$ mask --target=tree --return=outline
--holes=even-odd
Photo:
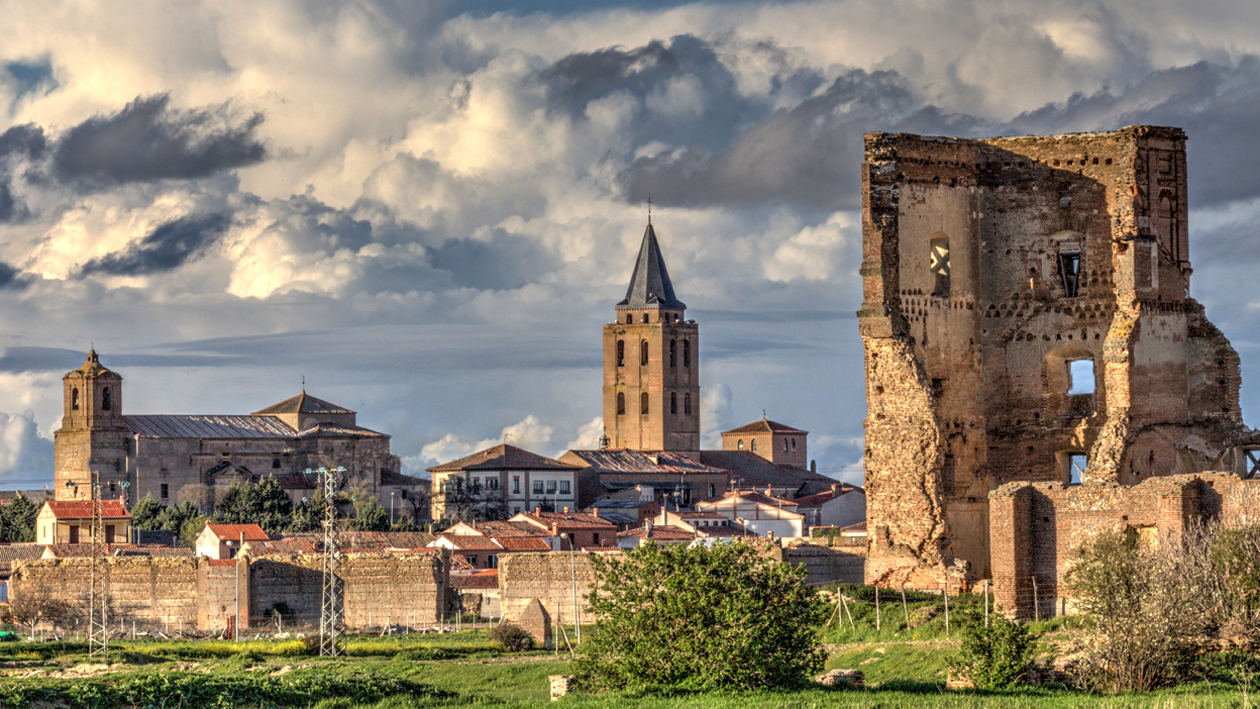
[[[26,497],[19,493],[12,500],[0,507],[0,542],[35,542],[35,522],[38,512],[38,507]]]
[[[577,676],[594,688],[668,686],[698,689],[748,689],[799,685],[822,666],[825,655],[818,642],[817,633],[829,611],[805,581],[805,569],[776,562],[746,543],[731,542],[706,546],[643,544],[621,558],[596,556],[590,558],[598,582],[588,598],[597,619],[593,636],[583,644],[588,653],[578,661]]]
[[[134,505],[131,511],[132,519],[131,523],[133,528],[140,531],[150,531],[163,529],[161,515],[163,508],[149,493]]]
[[[259,524],[269,535],[278,536],[288,528],[293,511],[292,501],[274,476],[263,477],[255,486],[235,480],[215,506],[214,522],[225,524]]]
[[[987,627],[979,618],[973,618],[964,633],[961,644],[959,660],[955,665],[956,669],[981,689],[1005,689],[1017,685],[1033,659],[1038,635],[1022,624],[999,614],[994,616]]]
[[[363,494],[353,497],[354,517],[350,522],[350,528],[360,531],[387,531],[391,528],[388,514],[374,496]]]
[[[196,548],[197,537],[200,535],[209,519],[197,513],[193,516],[185,519],[180,523],[179,530],[179,542],[181,546],[192,548]]]
[[[20,625],[29,626],[32,637],[40,623],[48,623],[54,627],[65,624],[75,616],[73,605],[58,597],[45,584],[37,586],[24,584],[16,588],[9,603],[9,612],[13,621]]]
[[[507,502],[500,490],[487,488],[480,483],[465,483],[462,478],[452,477],[445,482],[442,488],[433,497],[443,508],[442,519],[451,522],[464,522],[507,519]]]
[[[304,499],[298,504],[294,506],[289,523],[285,531],[292,533],[298,533],[316,531],[322,527],[325,513],[325,501],[322,491],[316,491],[312,499]]]

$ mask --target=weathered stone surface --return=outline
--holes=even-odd
[[[525,606],[515,621],[517,625],[529,633],[535,642],[549,649],[553,648],[551,617],[538,599],[532,599]]]
[[[1246,471],[1246,454],[1260,439],[1241,424],[1239,357],[1189,294],[1189,252],[1184,134],[1179,129],[1136,125],[1115,132],[976,140],[879,133],[867,135],[863,168],[863,305],[858,313],[865,354],[867,404],[865,465],[869,541],[865,580],[891,587],[958,590],[991,573],[989,492],[1011,481],[1069,483],[1072,456],[1087,456],[1087,480],[1135,484],[1149,478],[1209,470]]]

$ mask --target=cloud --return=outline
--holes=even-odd
[[[486,439],[473,443],[472,439],[453,433],[447,433],[437,440],[423,446],[418,457],[419,461],[443,463],[504,443],[533,451],[544,450],[551,440],[553,429],[531,414],[515,424],[504,427],[498,439]]]
[[[35,488],[53,482],[53,442],[39,436],[33,413],[28,411],[22,414],[0,413],[0,488]]]
[[[80,269],[81,275],[103,274],[108,275],[143,275],[176,269],[189,260],[201,255],[223,235],[231,224],[231,217],[226,214],[212,214],[186,217],[162,224],[137,243],[131,244],[125,251],[113,253],[87,262]]]
[[[565,446],[565,450],[590,450],[599,449],[604,436],[604,426],[602,416],[596,416],[595,418],[579,427],[576,438],[568,442]]]
[[[170,108],[170,94],[137,98],[115,114],[93,117],[72,128],[59,140],[53,160],[56,172],[62,179],[84,181],[100,186],[165,179],[188,179],[205,177],[219,170],[247,166],[261,162],[266,156],[266,150],[255,134],[263,119],[261,112],[241,117],[227,105],[182,110]]]

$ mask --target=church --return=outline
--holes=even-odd
[[[390,436],[356,425],[356,412],[302,392],[290,398],[247,415],[127,415],[123,414],[123,377],[102,365],[96,351],[91,350],[83,366],[63,376],[64,413],[60,429],[54,432],[56,500],[90,500],[94,474],[103,498],[120,498],[130,505],[149,495],[163,505],[176,505],[188,500],[207,513],[233,481],[253,483],[265,476],[275,476],[294,498],[313,495],[316,482],[303,475],[306,469],[345,467],[344,489],[362,490],[388,504],[391,495],[425,485],[424,481],[400,474],[400,459],[390,452]]]

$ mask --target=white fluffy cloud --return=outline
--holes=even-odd
[[[862,407],[856,328],[860,252],[859,175],[863,131],[967,134],[1096,130],[1142,121],[1183,125],[1190,131],[1192,208],[1196,208],[1196,294],[1237,343],[1260,319],[1251,271],[1260,180],[1246,161],[1260,146],[1252,125],[1260,104],[1260,35],[1254,15],[1238,2],[1103,4],[1090,0],[883,3],[875,0],[685,4],[645,11],[629,0],[592,5],[579,13],[458,15],[458,4],[373,2],[326,6],[291,0],[229,5],[193,1],[179,4],[21,3],[8,9],[0,34],[0,261],[1,345],[21,354],[0,359],[5,429],[0,460],[52,476],[45,451],[60,408],[60,376],[91,342],[128,378],[130,412],[248,411],[291,394],[287,384],[306,374],[387,434],[412,467],[460,456],[503,438],[550,455],[553,431],[574,431],[569,447],[597,445],[600,407],[599,330],[625,286],[651,197],[653,217],[678,294],[701,322],[704,443],[767,408],[813,433],[821,468],[839,470],[853,461]]]

